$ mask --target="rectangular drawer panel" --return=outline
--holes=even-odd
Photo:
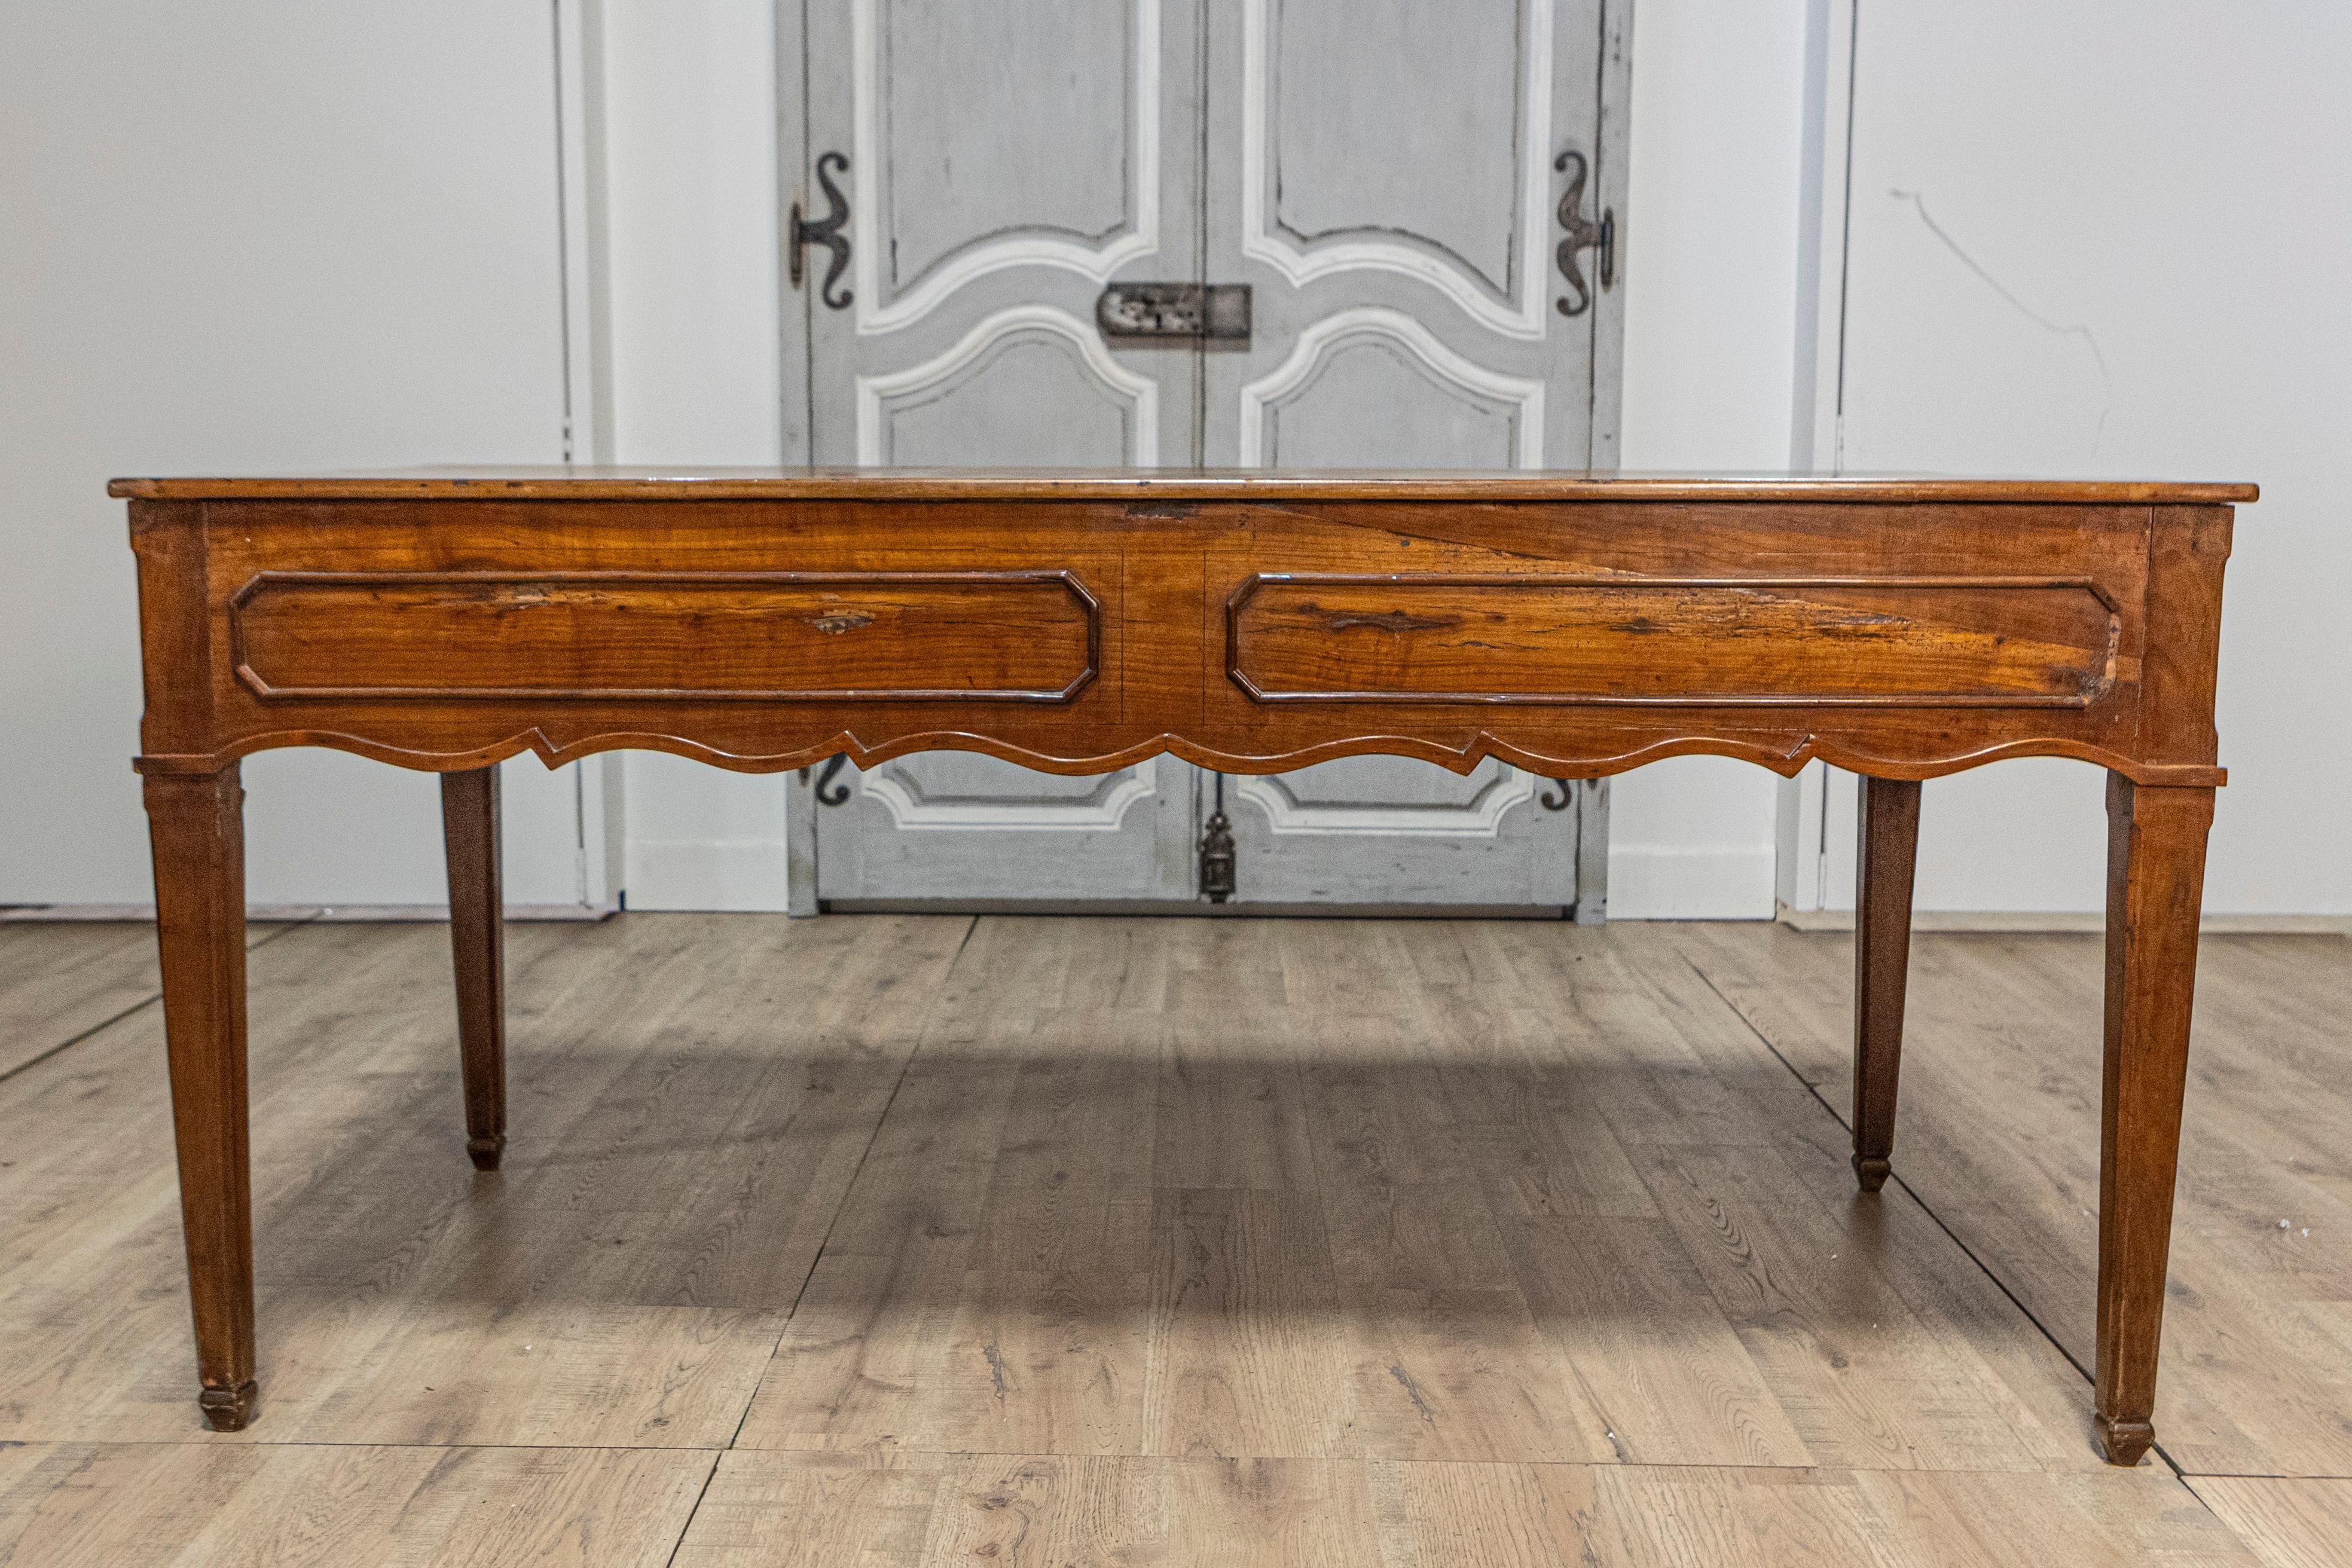
[[[1774,580],[1300,576],[1265,573],[1243,584],[1227,602],[1229,675],[1255,700],[1276,702],[1357,700],[1617,705],[1818,704],[2088,707],[2122,678],[2119,616],[2096,588],[2084,580],[1917,579]]]
[[[674,696],[758,700],[974,698],[1036,702],[1068,701],[1096,675],[1101,639],[1097,604],[1065,572],[950,571],[932,573],[261,573],[231,599],[230,631],[238,678],[263,699],[458,697],[604,699]]]

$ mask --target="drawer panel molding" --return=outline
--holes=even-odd
[[[1227,675],[1254,700],[1265,703],[1396,702],[1521,706],[1581,705],[1637,706],[1811,706],[2090,708],[2128,676],[2117,607],[2089,579],[1958,577],[1762,579],[1498,576],[1315,576],[1262,573],[1244,580],[1226,601]]]
[[[584,572],[262,572],[243,584],[227,604],[231,651],[238,681],[263,700],[479,698],[489,699],[806,701],[946,700],[1057,704],[1069,702],[1100,673],[1101,609],[1070,571],[681,573]]]

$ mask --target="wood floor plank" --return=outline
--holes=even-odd
[[[960,957],[740,1436],[745,1448],[1278,1458],[2084,1469],[2097,1464],[2080,1377],[1907,1197],[1860,1206],[1841,1185],[1838,1124],[1664,935],[1649,931],[1445,922],[1097,921],[983,919]]]
[[[828,1255],[796,1312],[737,1441],[740,1446],[845,1450],[900,1448],[1087,1453],[1136,1452],[1144,1443],[1148,1279],[1080,1271],[1052,1275],[969,1270],[955,1245],[917,1237],[902,1256]]]
[[[2352,1560],[2352,1479],[2234,1478],[2191,1476],[2188,1484],[2249,1548],[2264,1568],[2337,1568]]]
[[[1985,1469],[2040,1467],[2039,1447],[2008,1423],[2009,1406],[1964,1350],[1956,1354],[1929,1323],[1915,1315],[1870,1249],[1823,1214],[1776,1152],[1674,1147],[1655,1150],[1653,1187],[1722,1310],[1778,1395],[1779,1402],[1815,1462],[1842,1466]]]
[[[1647,1176],[1721,1310],[1738,1328],[1788,1418],[1822,1450],[1812,1460],[1849,1465],[1964,1464],[1990,1469],[2076,1468],[2097,1462],[2076,1371],[2025,1321],[1998,1284],[1968,1260],[1908,1196],[1866,1199],[1853,1187],[1844,1130],[1689,964],[1670,927],[1622,926],[1612,935],[1618,963],[1653,997],[1653,1010],[1722,1084],[1732,1085],[1770,1143],[1689,1141],[1670,1126],[1648,1152]]]
[[[2156,1422],[2164,1450],[2191,1472],[2316,1475],[2352,1474],[2352,1086],[2341,1071],[2342,1019],[2352,1015],[2352,944],[2339,937],[2218,936],[2203,941]],[[2096,936],[1931,934],[1915,938],[1903,1093],[1895,1136],[1895,1170],[2084,1365],[2095,1333],[2101,974]],[[1850,939],[1770,927],[1684,926],[1672,936],[1708,980],[1835,1106],[1847,1101]]]
[[[129,922],[0,923],[0,1073],[10,1071],[161,993],[153,925]]]
[[[900,1454],[857,1457],[739,1451],[724,1454],[677,1557],[677,1568],[806,1568],[856,1560],[880,1568],[942,1568],[980,1559],[997,1568],[1057,1568],[1066,1563],[1212,1563],[1236,1568],[1772,1568],[1800,1563],[1824,1568],[2256,1568],[2256,1559],[2168,1472],[2010,1476],[1909,1471],[1431,1463],[1349,1459],[1258,1459]]]
[[[35,1444],[0,1449],[0,1562],[53,1568],[339,1568],[356,1563],[392,1568],[491,1568],[524,1562],[557,1568],[654,1568],[669,1561],[716,1456],[686,1451],[209,1445],[205,1444]]]
[[[1160,1252],[1150,1306],[1152,1344],[1143,1401],[1150,1453],[1225,1457],[1318,1456],[1348,1451],[1348,1371],[1343,1344],[1332,1332],[1340,1308],[1321,1216],[1311,1194],[1218,1188],[1162,1190],[1153,1218]]]
[[[1594,1556],[1601,1563],[1879,1563],[1929,1568],[2042,1568],[2056,1563],[2090,1568],[2133,1568],[2158,1562],[2173,1568],[2250,1568],[2247,1550],[2170,1473],[2158,1469],[2019,1476],[1909,1470],[1688,1471],[1625,1468],[1596,1475],[1596,1509],[1609,1537]]]
[[[310,926],[257,950],[253,962],[254,1145],[264,1414],[243,1441],[721,1445],[732,1435],[969,923],[962,916],[795,923],[680,917],[515,929],[509,939],[514,1132],[503,1173],[478,1176],[464,1158],[446,936],[435,926]],[[0,1270],[0,1346],[26,1374],[0,1391],[0,1436],[53,1440],[181,1437],[196,1429],[157,1022],[144,1011],[0,1087],[0,1141],[21,1154],[24,1175],[1,1196],[15,1244]]]
[[[160,1039],[143,1010],[1,1084],[0,1563],[16,1529],[50,1556],[138,1539],[128,1563],[289,1560],[659,1562],[684,1529],[679,1564],[1209,1563],[1438,1568],[1579,1563],[2245,1564],[2324,1544],[2334,1493],[2237,1494],[2273,1531],[2234,1534],[2163,1469],[2109,1472],[2088,1437],[2086,1383],[1916,1200],[1853,1193],[1842,1128],[1790,1064],[1839,1100],[1844,971],[1785,932],[1503,923],[640,916],[509,934],[515,1132],[504,1174],[477,1177],[465,1160],[445,937],[436,926],[306,926],[254,954],[255,1159],[265,1391],[261,1421],[236,1438],[195,1436]],[[2262,1078],[2266,1037],[2295,1093],[2331,1093],[2318,1029],[2340,983],[2255,943],[2209,993],[2200,1030],[2227,1037],[2196,1091],[2238,1107],[2179,1243],[2210,1281],[2172,1304],[2206,1350],[2168,1418],[2208,1452],[2329,1454],[2352,1371],[2352,1295],[2338,1272],[2352,1163]],[[2051,1140],[2087,1103],[2048,1043],[2078,987],[2069,939],[2032,938],[1923,964],[1930,1062],[1907,1076],[1896,1167],[1989,1179],[1997,1148],[2029,1173],[2026,1202],[1955,1189],[1962,1231],[2021,1295],[2075,1289],[2077,1148]],[[1982,1057],[2022,1108],[2010,1124],[1969,1076]],[[2286,1355],[2260,1386],[2242,1342]]]
[[[722,1457],[673,1560],[673,1568],[921,1568],[935,1517],[952,1511],[943,1498],[958,1484],[961,1461],[948,1456],[916,1452],[855,1455],[736,1452]]]
[[[1162,1036],[1151,1181],[1158,1190],[1244,1188],[1307,1193],[1318,1181],[1307,1115],[1307,1087],[1288,1034],[1296,1011],[1288,1002],[1271,921],[1151,922],[1133,934],[1169,955],[1174,975]]]
[[[1705,1281],[1674,1233],[1663,1222],[1580,1218],[1525,1220],[1514,1237],[1524,1288],[1543,1335],[1557,1350],[1580,1393],[1601,1427],[1602,1456],[1643,1464],[1802,1465],[1811,1458],[1764,1373],[1706,1291]]]
[[[1161,1101],[1157,1066],[1164,1050],[1166,1028],[1155,1016],[1088,1010],[1042,1017],[1030,1033],[1031,1046],[1013,1080],[974,1239],[975,1254],[992,1269],[1048,1272],[1100,1270],[1131,1271],[1150,1267],[1149,1212],[1153,1192],[1151,1167],[1135,1155],[1155,1145]]]
[[[131,1009],[158,998],[162,991],[152,922],[118,921],[0,921],[0,1075],[7,1074]],[[247,943],[257,945],[285,931],[284,923],[255,923],[248,927]]]

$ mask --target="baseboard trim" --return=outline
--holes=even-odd
[[[1766,920],[1773,917],[1775,852],[1770,845],[1679,847],[1612,842],[1609,849],[1608,917],[1612,921]]]
[[[919,903],[827,900],[826,908],[843,913],[900,912],[1180,915],[1559,919],[1564,912],[1554,908],[1406,905],[1360,906],[1113,903],[1088,905],[1048,901],[941,901]],[[1925,933],[2099,934],[2105,928],[2103,915],[2089,911],[2024,912],[1920,911],[1914,913],[1913,930]],[[446,904],[258,904],[248,906],[247,919],[254,922],[438,923],[449,919]],[[2210,935],[2352,936],[2352,915],[2217,913],[2201,918],[2200,932]],[[152,922],[156,915],[152,904],[71,904],[0,906],[0,923],[67,922]],[[616,913],[617,905],[571,904],[509,904],[504,914],[509,922],[598,922]],[[1802,932],[1851,932],[1854,925],[1851,910],[1802,911],[1780,903],[1775,916],[1780,924]],[[1704,915],[1665,916],[1671,919],[1727,918]],[[1623,919],[1649,922],[1662,916],[1633,915]]]
[[[790,877],[788,846],[782,841],[634,841],[627,845],[625,883],[627,906],[634,911],[750,913],[788,913]]]
[[[2095,911],[2014,912],[1937,911],[1915,911],[1912,928],[1916,932],[2034,934],[2101,933],[2105,931],[2105,915]],[[2200,918],[2200,932],[2211,935],[2317,935],[2352,937],[2352,916],[2284,914],[2210,914]],[[1853,910],[1801,911],[1780,903],[1776,917],[1780,924],[1805,932],[1851,932],[1855,920]]]
[[[821,904],[822,913],[847,915],[902,914],[1167,917],[1182,918],[1267,918],[1566,921],[1572,910],[1559,905],[1495,905],[1412,904],[1367,904],[1276,902],[1211,904],[1206,902],[1144,899],[1089,901],[995,899],[895,900],[887,899],[826,899]]]
[[[364,923],[447,922],[449,915],[447,904],[257,904],[247,906],[248,922],[300,923],[314,921]],[[154,904],[89,904],[17,905],[0,907],[0,922],[153,922]],[[614,915],[615,907],[584,904],[508,904],[504,917],[512,922],[595,922]]]

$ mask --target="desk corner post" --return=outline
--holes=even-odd
[[[2155,1442],[2152,1421],[2192,1007],[2206,845],[2215,793],[2207,786],[2143,786],[2111,771],[2107,793],[2109,825],[2095,1389],[2095,1429],[2111,1464],[2136,1465]]]
[[[247,1064],[246,934],[241,779],[233,760],[214,773],[147,772],[142,782],[153,853],[165,1031],[203,1416],[216,1430],[240,1430],[254,1417],[257,1397]]]
[[[1879,1192],[1890,1173],[1903,1038],[1921,793],[1919,781],[1861,778],[1854,963],[1854,1064],[1853,1098],[1853,1169],[1863,1192]]]
[[[499,773],[497,764],[441,775],[446,852],[468,1154],[478,1171],[497,1170],[506,1141],[506,1099]]]

